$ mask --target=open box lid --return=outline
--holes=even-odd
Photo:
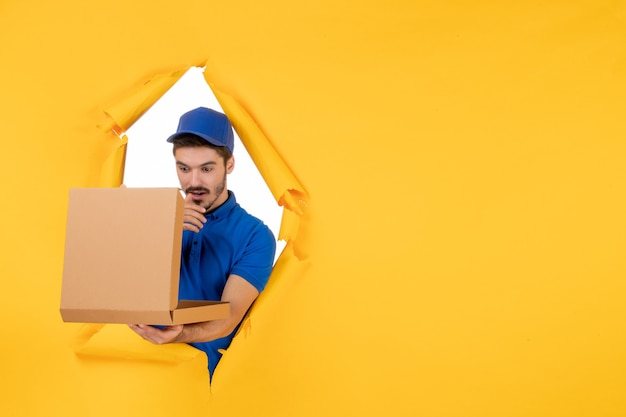
[[[175,188],[75,188],[70,190],[68,211],[63,279],[60,311],[64,321],[87,322],[155,324],[175,324],[205,321],[228,317],[229,303],[214,301],[178,301],[178,293],[184,200],[179,190]]]

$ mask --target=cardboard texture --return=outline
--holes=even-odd
[[[65,255],[60,309],[63,320],[67,322],[126,323],[165,325],[191,323],[226,318],[229,313],[229,303],[217,301],[178,300],[178,292],[184,200],[177,188],[76,188],[70,190],[67,224]]]

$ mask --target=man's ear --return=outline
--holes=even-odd
[[[232,155],[226,163],[226,173],[229,174],[233,171],[235,162],[234,157]]]

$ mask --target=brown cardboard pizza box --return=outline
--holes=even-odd
[[[169,325],[208,321],[228,317],[230,305],[226,301],[178,300],[178,293],[184,200],[178,188],[72,188],[70,192],[69,199],[60,312],[63,320],[67,322],[110,323],[123,323]]]

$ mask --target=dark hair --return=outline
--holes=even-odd
[[[225,164],[232,156],[231,151],[225,146],[216,146],[208,142],[202,138],[196,135],[190,134],[183,134],[172,140],[173,148],[173,152],[175,155],[177,148],[190,147],[207,147],[215,150],[223,159]]]

